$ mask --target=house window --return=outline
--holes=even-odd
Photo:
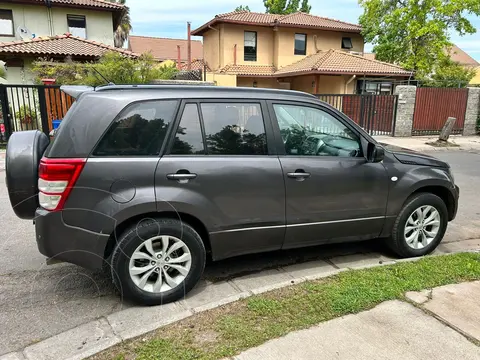
[[[393,93],[394,87],[392,82],[361,80],[357,80],[357,94],[368,94],[385,95],[389,95]]]
[[[244,61],[257,61],[257,32],[245,31],[244,36]]]
[[[350,37],[343,37],[342,40],[342,49],[351,49],[353,48],[352,41]]]
[[[306,55],[306,49],[307,35],[305,34],[295,34],[294,54],[297,55]]]
[[[82,15],[67,15],[67,19],[69,31],[73,36],[75,36],[86,39],[86,17]]]
[[[6,10],[0,9],[0,35],[5,36],[13,36],[14,34],[13,19],[13,15],[12,10]]]

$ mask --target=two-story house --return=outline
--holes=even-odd
[[[114,32],[125,11],[125,6],[101,0],[0,0],[0,60],[5,61],[6,73],[6,80],[12,84],[26,84],[31,83],[33,79],[29,69],[32,62],[39,57],[60,60],[70,57],[75,60],[84,61],[93,61],[107,51],[118,51],[129,55],[137,56],[126,50],[114,48]]]
[[[375,87],[379,93],[389,93],[393,90],[392,79],[406,79],[412,74],[398,66],[363,57],[364,42],[359,25],[344,22],[299,12],[287,15],[268,14],[240,11],[215,16],[212,20],[193,31],[192,35],[203,36],[204,48],[204,61],[212,71],[206,78],[221,85],[278,88],[290,89],[319,94],[336,94],[362,92],[367,92]]]

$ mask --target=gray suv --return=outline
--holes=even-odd
[[[193,288],[202,275],[207,257],[218,260],[243,254],[376,238],[382,239],[400,257],[422,256],[433,251],[443,238],[447,225],[456,216],[459,192],[447,163],[409,150],[381,145],[338,110],[305,93],[264,89],[184,86],[108,86],[99,88],[66,87],[62,90],[77,98],[51,142],[41,131],[15,132],[9,140],[6,161],[7,183],[13,209],[19,217],[34,220],[39,251],[48,257],[93,269],[106,268],[123,295],[140,303],[151,305],[177,300]]]

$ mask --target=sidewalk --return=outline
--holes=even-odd
[[[480,302],[480,281],[475,282],[444,286],[428,291],[407,293],[406,296],[415,306],[406,302],[396,301],[389,301],[381,304],[369,311],[332,320],[309,329],[291,333],[284,337],[270,341],[256,348],[250,349],[233,358],[237,360],[250,360],[325,359],[350,359],[363,360],[381,359],[404,360],[429,359],[442,360],[461,359],[466,360],[480,359],[480,347],[474,343],[480,344]]]
[[[425,136],[403,137],[379,136],[373,136],[379,142],[419,151],[449,151],[453,150],[476,151],[480,151],[480,136],[469,136],[455,135],[449,137],[449,142],[460,146],[456,147],[436,147],[425,144],[428,142],[435,142],[438,138],[438,136]]]

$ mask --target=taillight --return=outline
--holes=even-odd
[[[69,159],[62,159],[42,158],[39,167],[39,177],[38,181],[39,195],[39,200],[40,206],[47,210],[54,211],[62,210],[65,203],[87,160],[75,158]]]

